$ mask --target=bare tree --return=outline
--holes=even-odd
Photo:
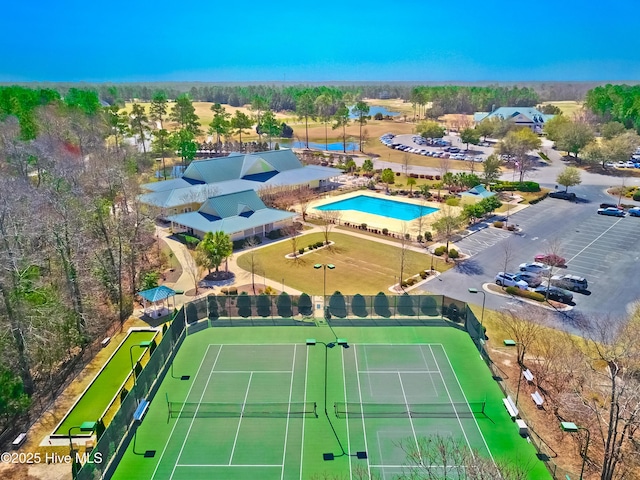
[[[202,267],[198,263],[189,250],[185,254],[184,262],[182,265],[183,271],[186,272],[193,283],[195,291],[195,295],[197,296],[199,292],[199,283],[201,279],[203,271]]]
[[[248,237],[244,242],[244,246],[247,250],[246,255],[249,261],[249,264],[251,275],[252,286],[253,294],[256,295],[255,282],[255,274],[262,270],[260,261],[255,248],[259,245],[259,244],[254,237]],[[264,275],[264,270],[262,274]]]
[[[301,225],[297,222],[293,222],[292,224],[282,229],[285,234],[289,236],[292,251],[291,253],[294,258],[297,258],[299,249],[300,227]]]
[[[406,222],[403,221],[401,229],[400,246],[398,250],[399,264],[400,268],[399,277],[399,284],[402,289],[402,285],[404,277],[404,273],[406,265],[407,255],[409,248],[411,244],[410,239],[410,235],[408,232],[408,226]]]
[[[320,216],[322,223],[321,227],[324,238],[325,245],[329,246],[329,237],[332,230],[335,225],[339,223],[341,216],[341,212],[337,210],[325,210],[320,212]]]
[[[524,359],[526,352],[537,340],[546,324],[546,314],[540,313],[545,311],[540,309],[522,308],[524,309],[517,309],[501,310],[498,315],[498,322],[502,328],[516,343],[517,361],[520,366],[524,366]]]
[[[300,211],[302,216],[302,220],[306,222],[306,217],[308,208],[310,203],[315,197],[313,191],[307,186],[302,186],[297,192],[297,197],[298,203],[300,207]]]

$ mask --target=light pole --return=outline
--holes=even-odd
[[[144,341],[137,344],[131,345],[130,350],[130,357],[132,374],[134,379],[134,388],[137,380],[137,376],[135,372],[133,358],[132,353],[132,349],[135,347],[148,348],[152,345],[152,341]]]
[[[335,269],[335,265],[331,264],[321,264],[319,263],[314,265],[314,269],[318,269],[322,268],[323,270],[323,300],[324,316],[326,317],[327,308],[326,303],[326,272],[327,268],[331,270]]]
[[[585,446],[584,451],[582,454],[583,461],[582,464],[580,476],[580,480],[582,480],[587,456],[590,437],[590,431],[585,427],[581,427],[572,422],[561,422],[560,426],[563,431],[570,433],[576,433],[580,430],[585,430],[587,433],[587,437]]]
[[[340,455],[336,455],[333,453],[323,453],[323,460],[328,461],[333,460],[338,457],[345,456],[354,456],[360,459],[367,459],[367,451],[359,451],[354,454],[349,454],[344,448],[334,427],[328,412],[327,405],[328,377],[328,353],[329,349],[333,348],[337,345],[341,346],[346,349],[349,348],[347,340],[338,338],[333,342],[326,343],[312,338],[306,340],[306,346],[314,346],[318,343],[324,345],[325,349],[324,382],[324,412],[327,419],[336,439],[341,451]]]
[[[469,289],[468,287],[468,292],[473,294],[482,293],[483,295],[483,299],[481,315],[481,325],[483,332],[483,336],[484,334],[484,330],[483,323],[485,307],[486,296],[486,292],[483,290],[479,290],[475,288],[471,287]]]
[[[75,478],[77,474],[77,464],[75,452],[73,447],[72,436],[72,430],[78,429],[82,432],[86,432],[93,433],[96,427],[97,422],[93,421],[87,421],[78,426],[73,426],[69,428],[68,432],[68,436],[70,444],[70,455],[72,463],[72,477]]]

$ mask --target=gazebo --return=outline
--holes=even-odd
[[[153,317],[159,318],[170,313],[168,298],[171,297],[175,297],[176,292],[171,288],[164,286],[159,286],[154,288],[142,291],[138,293],[142,298],[143,302],[144,314]],[[147,302],[151,302],[148,309]],[[175,298],[174,299],[174,309],[175,307]],[[166,301],[166,307],[165,304],[165,299]]]

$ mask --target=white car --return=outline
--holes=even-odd
[[[533,262],[529,263],[523,263],[519,265],[519,270],[522,272],[530,272],[538,274],[541,274],[549,272],[551,268],[550,266],[537,262]]]
[[[527,282],[523,280],[518,278],[516,274],[500,272],[495,276],[495,283],[500,286],[510,287],[511,286],[517,287],[522,290],[527,290],[528,286]]]

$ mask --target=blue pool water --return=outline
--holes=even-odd
[[[409,221],[438,211],[438,209],[430,207],[363,195],[359,195],[351,198],[327,204],[316,208],[319,210],[353,210],[365,213],[372,214],[405,221]]]

